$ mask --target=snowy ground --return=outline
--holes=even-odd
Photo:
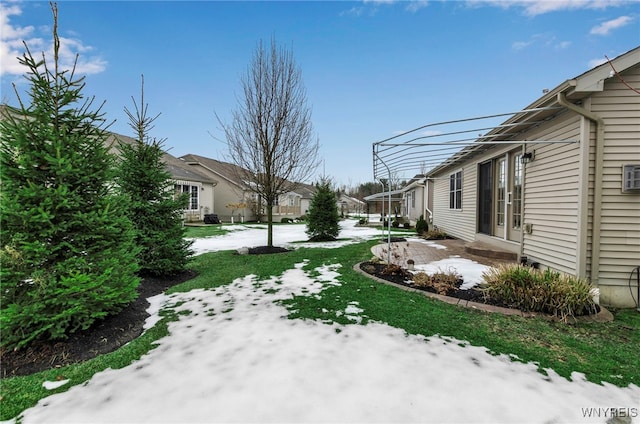
[[[320,296],[325,287],[340,283],[340,265],[326,265],[312,278],[302,262],[276,278],[258,281],[253,275],[238,279],[228,286],[152,298],[154,306],[181,304],[175,309],[191,313],[170,324],[170,335],[158,341],[158,347],[126,368],[99,372],[88,383],[49,397],[24,413],[24,423],[88,423],[335,422],[542,423],[606,422],[614,408],[637,414],[640,397],[640,388],[632,385],[626,388],[589,383],[577,373],[571,382],[550,371],[546,377],[536,371],[536,365],[513,362],[506,356],[491,356],[484,348],[470,346],[463,341],[433,337],[407,336],[403,331],[381,323],[343,326],[315,321],[286,319],[287,310],[277,302],[294,294]],[[356,322],[368,313],[355,302],[347,302],[342,313]],[[219,243],[229,250],[229,237],[221,237]],[[207,249],[215,250],[214,239],[207,239]]]
[[[307,227],[303,224],[275,225],[273,232],[273,245],[290,248],[307,247],[317,247],[334,248],[375,238],[382,238],[383,234],[381,230],[368,227],[356,227],[357,220],[342,220],[340,224],[339,241],[320,243],[304,243],[308,238],[305,232]],[[225,225],[224,229],[232,232],[219,236],[194,239],[193,249],[196,255],[208,252],[223,250],[234,250],[244,247],[252,247],[263,246],[267,244],[267,224],[257,224],[255,225]],[[375,220],[375,216],[370,219]]]

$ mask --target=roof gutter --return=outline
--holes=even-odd
[[[568,101],[564,93],[560,91],[557,95],[557,100],[559,104],[576,113],[590,120],[596,124],[596,141],[595,164],[594,187],[593,212],[592,239],[591,268],[591,283],[596,287],[598,286],[599,272],[601,214],[603,183],[603,171],[604,165],[603,161],[604,149],[604,140],[605,124],[602,118],[591,112]]]

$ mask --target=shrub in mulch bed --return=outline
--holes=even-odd
[[[601,311],[599,305],[595,304],[590,293],[590,286],[585,282],[550,271],[543,272],[517,265],[493,268],[485,275],[486,284],[468,289],[459,289],[463,282],[462,277],[452,270],[438,272],[431,275],[421,272],[414,274],[396,265],[388,265],[383,263],[364,262],[359,265],[364,272],[393,283],[416,289],[469,301],[530,312],[538,312],[564,318],[596,314]],[[547,300],[537,301],[539,297]],[[512,267],[521,267],[514,271]],[[547,283],[539,283],[546,279]],[[521,277],[516,279],[513,275]]]
[[[548,269],[543,271],[521,265],[514,264],[492,268],[483,275],[487,284],[483,291],[486,297],[490,299],[498,299],[518,309],[525,311],[540,312],[558,316],[562,318],[594,314],[598,313],[600,309],[593,299],[593,289],[587,281],[554,271]]]

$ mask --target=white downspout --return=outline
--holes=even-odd
[[[593,214],[592,237],[591,272],[591,283],[598,288],[599,272],[600,242],[601,232],[601,218],[603,175],[604,136],[605,128],[605,124],[603,119],[593,113],[571,103],[567,100],[565,94],[561,92],[557,94],[557,100],[559,104],[590,120],[596,124],[596,142],[595,163],[594,186]]]
[[[427,211],[429,215],[429,217],[425,220],[430,224],[432,224],[433,220],[433,212],[429,209],[428,204],[429,206],[429,189],[430,179],[426,177],[425,182],[425,190],[423,198],[424,206],[423,204],[423,209]]]

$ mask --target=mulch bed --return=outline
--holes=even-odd
[[[385,272],[386,264],[369,262],[361,262],[360,269],[365,272],[378,278],[403,286],[432,293],[436,293],[435,289],[428,287],[420,287],[412,284],[413,274],[405,269],[401,269],[397,272],[389,274]],[[511,305],[492,298],[487,298],[481,290],[475,288],[465,289],[456,288],[458,289],[447,291],[446,296],[468,301],[506,308],[514,309],[518,309],[518,306]],[[600,306],[595,304],[596,312],[600,312]],[[583,314],[577,315],[589,315],[589,311],[583,311]],[[460,285],[463,283],[460,280]]]
[[[194,271],[188,270],[179,274],[167,277],[151,277],[143,278],[137,290],[139,297],[117,314],[101,320],[88,329],[71,334],[67,339],[56,341],[37,341],[32,343],[27,347],[16,351],[0,348],[0,377],[8,377],[26,375],[45,370],[64,366],[88,360],[100,355],[114,351],[142,334],[144,322],[149,315],[145,310],[150,306],[146,299],[161,293],[171,287],[193,278],[197,275]],[[274,246],[262,246],[249,249],[249,254],[268,254],[289,252],[285,248]]]
[[[149,316],[146,310],[149,306],[147,298],[161,293],[173,286],[194,278],[197,273],[189,270],[171,277],[159,278],[144,278],[138,288],[139,297],[119,313],[108,317],[96,323],[88,329],[70,335],[66,340],[56,341],[39,341],[17,351],[0,349],[1,376],[6,377],[26,375],[53,368],[57,368],[71,364],[88,360],[100,355],[114,351],[137,337],[141,334],[145,320]]]
[[[248,249],[248,253],[251,254],[263,254],[284,253],[289,252],[290,250],[282,247],[272,246],[258,246],[260,247],[250,248]]]

